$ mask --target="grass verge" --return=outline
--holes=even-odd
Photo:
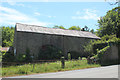
[[[98,64],[87,64],[87,60],[72,60],[70,61],[66,61],[65,63],[65,67],[63,70],[61,67],[61,62],[60,61],[48,63],[38,63],[34,64],[34,66],[33,68],[33,64],[27,64],[16,66],[2,67],[2,75],[3,77],[12,76],[25,75],[39,73],[45,73],[52,72],[65,71],[70,70],[83,69],[87,68],[100,67],[100,65]]]

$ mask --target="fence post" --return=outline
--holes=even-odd
[[[35,64],[33,60],[31,63],[33,64],[32,67],[32,73],[34,70]]]
[[[61,65],[63,69],[65,66],[65,58],[63,57],[61,57],[61,62],[62,64]]]

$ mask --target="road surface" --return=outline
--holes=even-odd
[[[48,73],[38,74],[30,75],[22,76],[8,77],[11,78],[118,78],[118,65],[111,65],[113,66],[109,66],[94,68],[85,69],[77,70],[68,71],[60,72]]]

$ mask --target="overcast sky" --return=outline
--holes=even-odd
[[[118,6],[116,5],[111,5],[107,2],[39,2],[35,1],[37,2],[4,2],[0,3],[0,25],[5,26],[15,26],[15,23],[21,23],[32,24],[47,27],[53,27],[55,25],[62,25],[66,28],[68,28],[72,26],[80,26],[81,28],[85,26],[85,25],[89,27],[91,29],[95,29],[95,30],[99,27],[96,25],[98,25],[97,21],[98,21],[100,17],[106,15],[106,12],[111,9]]]

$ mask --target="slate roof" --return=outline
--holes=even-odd
[[[97,35],[90,33],[92,32],[80,31],[72,30],[64,29],[50,28],[40,26],[34,25],[30,25],[26,24],[16,23],[16,31],[30,32],[40,33],[51,34],[59,35],[70,36],[82,37],[89,38],[100,39],[100,38],[96,36]]]

